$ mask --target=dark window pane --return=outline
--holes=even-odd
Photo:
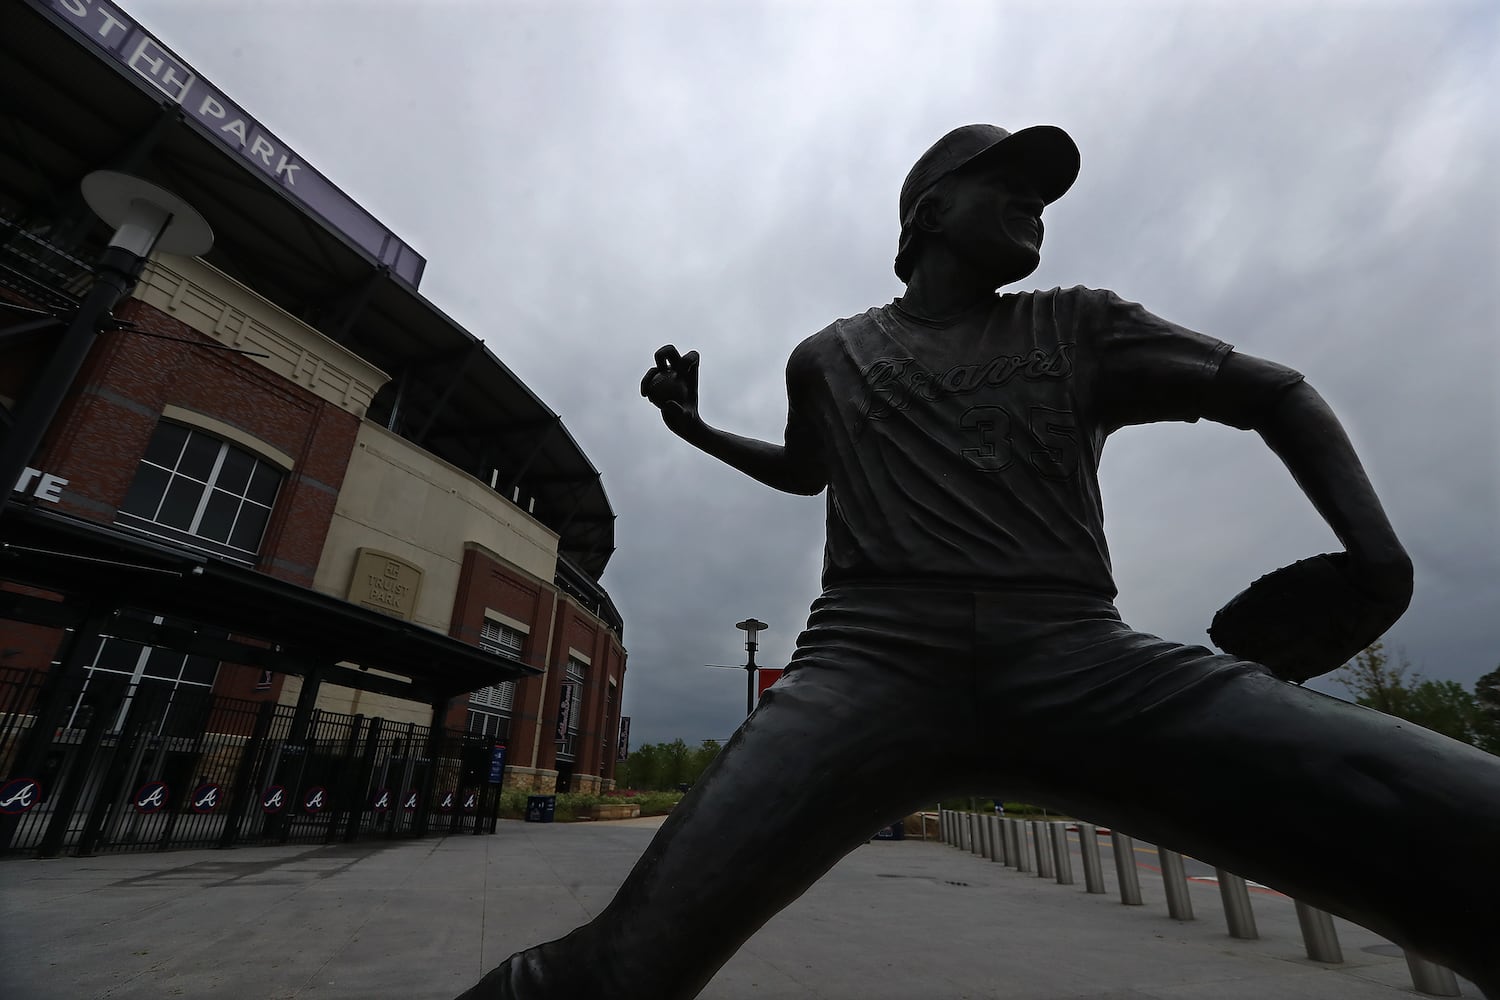
[[[170,473],[143,463],[137,470],[136,476],[122,506],[122,510],[154,521],[158,506],[165,490]]]
[[[189,433],[187,429],[177,425],[163,422],[158,425],[144,455],[146,460],[169,469],[174,468]]]
[[[206,482],[222,447],[221,442],[205,435],[194,433],[189,440],[179,463],[177,471]]]
[[[222,542],[227,541],[241,502],[240,497],[215,489],[206,506],[196,534],[202,537]]]
[[[243,506],[229,542],[230,545],[248,552],[258,552],[263,533],[269,514],[269,509],[247,502]]]
[[[184,530],[189,530],[205,487],[191,480],[175,476],[169,487],[156,520],[160,523]]]
[[[263,462],[257,462],[253,478],[247,495],[252,499],[269,507],[274,503],[278,487],[282,477],[280,471],[267,463]]]
[[[109,640],[100,636],[77,640],[81,643],[79,654],[83,662],[92,663],[96,657],[101,644]],[[57,661],[53,661],[53,668],[56,669],[58,665]],[[74,631],[69,628],[69,632]]]
[[[203,684],[212,684],[218,665],[216,660],[200,655],[188,655],[182,671],[182,681]]]
[[[137,643],[111,638],[103,643],[94,668],[125,673],[133,673],[140,653],[144,647]]]
[[[153,648],[148,659],[144,672],[145,677],[174,680],[179,676],[185,654],[164,648]]]
[[[227,451],[222,464],[216,486],[221,489],[235,494],[244,495],[257,460],[247,453],[231,446]]]

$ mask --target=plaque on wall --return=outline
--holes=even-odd
[[[347,599],[352,603],[410,621],[414,615],[423,572],[421,568],[398,557],[374,549],[360,548],[357,553]]]

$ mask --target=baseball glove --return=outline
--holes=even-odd
[[[1263,664],[1281,679],[1297,683],[1338,669],[1381,636],[1405,611],[1405,601],[1398,606],[1365,592],[1355,582],[1346,552],[1313,556],[1274,571],[1257,580],[1217,612],[1207,632],[1214,643],[1228,654]]]

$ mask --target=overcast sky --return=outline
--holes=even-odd
[[[785,414],[783,368],[791,347],[829,322],[895,298],[896,194],[915,157],[949,128],[974,121],[1064,126],[1082,148],[1082,175],[1069,195],[1050,209],[1042,266],[1024,287],[1111,287],[1160,315],[1302,370],[1341,415],[1417,567],[1416,599],[1387,639],[1428,675],[1468,684],[1500,663],[1500,299],[1500,7],[1467,3],[1291,4],[716,3],[271,3],[266,0],[124,0],[125,10],[429,259],[421,292],[488,343],[562,418],[597,466],[618,516],[617,551],[603,580],[625,616],[629,664],[624,702],[639,742],[727,737],[744,716],[744,675],[702,665],[744,663],[740,618],[766,620],[759,662],[785,664],[819,584],[824,501],[777,494],[697,453],[668,433],[636,387],[660,344],[701,351],[705,418],[728,430],[779,441]],[[1255,435],[1206,424],[1130,428],[1110,439],[1101,474],[1122,614],[1138,629],[1197,644],[1217,607],[1262,573],[1337,543]]]

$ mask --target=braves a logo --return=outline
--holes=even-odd
[[[154,781],[144,784],[136,794],[134,806],[137,811],[148,814],[156,812],[166,806],[168,799],[168,787],[164,782]]]
[[[474,813],[477,809],[478,793],[473,790],[469,790],[466,794],[462,808],[465,813]]]
[[[267,786],[262,798],[262,807],[264,812],[268,814],[278,814],[286,807],[285,787],[278,785]]]
[[[196,788],[192,794],[190,807],[193,812],[201,814],[212,813],[217,807],[220,800],[221,787],[213,783],[205,783]]]
[[[416,790],[410,790],[406,796],[403,808],[406,812],[411,812],[417,810],[418,794]]]
[[[371,805],[373,810],[379,812],[389,811],[392,807],[391,794],[389,789],[380,789],[376,794]]]
[[[326,789],[321,786],[314,786],[305,791],[303,806],[305,812],[314,813],[324,808],[326,803]]]
[[[445,792],[440,804],[440,811],[444,813],[448,813],[452,811],[455,804],[456,792],[452,790]]]
[[[34,779],[26,778],[18,778],[10,781],[0,787],[0,815],[20,815],[34,807],[40,799],[40,783]]]

